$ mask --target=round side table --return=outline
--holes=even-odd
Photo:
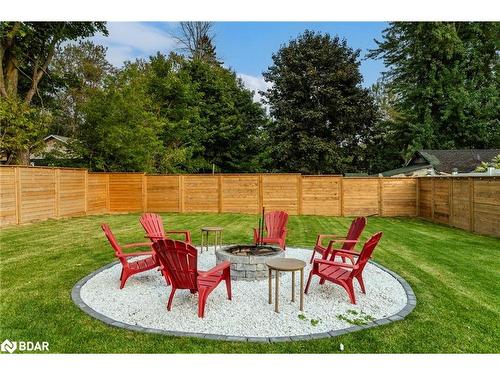
[[[304,267],[307,265],[304,261],[292,258],[278,258],[274,259],[271,259],[266,262],[269,270],[269,298],[268,303],[272,304],[272,271],[275,270],[275,312],[279,314],[279,272],[292,272],[292,297],[291,301],[295,303],[295,271],[300,271],[300,311],[303,311],[304,303]]]
[[[208,251],[209,237],[209,233],[213,232],[215,234],[214,243],[215,250],[217,250],[217,246],[221,247],[222,245],[222,234],[223,228],[214,226],[215,227],[202,227],[201,230],[202,237],[201,238],[201,252],[205,251],[204,250],[204,247],[206,247],[206,251]]]

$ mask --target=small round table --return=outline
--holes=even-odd
[[[266,261],[269,271],[269,298],[268,303],[272,304],[272,271],[274,270],[276,275],[275,290],[275,312],[279,313],[279,272],[292,272],[292,297],[291,301],[295,303],[295,271],[300,271],[300,311],[303,311],[304,299],[304,267],[307,265],[304,261],[292,258],[277,258]]]
[[[208,253],[209,236],[210,231],[211,232],[215,233],[214,246],[216,251],[218,245],[220,248],[222,245],[222,234],[223,228],[214,226],[215,227],[202,227],[201,230],[202,237],[201,238],[201,251],[202,253],[205,245]],[[204,242],[205,238],[206,236],[206,242],[205,240]]]

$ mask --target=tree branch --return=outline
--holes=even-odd
[[[35,66],[33,72],[33,79],[30,88],[27,93],[25,99],[25,104],[29,104],[34,96],[38,89],[38,85],[49,65],[53,57],[55,52],[55,48],[59,39],[55,36],[48,48],[48,52],[47,57],[42,67],[38,68],[38,60]]]

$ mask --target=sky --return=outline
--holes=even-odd
[[[278,51],[280,47],[296,37],[306,29],[337,35],[347,40],[348,45],[352,48],[361,50],[361,64],[360,69],[364,78],[363,85],[367,88],[377,81],[384,69],[383,61],[378,60],[364,59],[366,52],[376,46],[374,39],[381,39],[382,32],[388,25],[383,22],[215,22],[214,27],[216,51],[219,58],[223,61],[225,66],[234,70],[243,81],[246,87],[255,91],[254,100],[260,100],[257,90],[265,90],[268,86],[261,75],[272,63],[272,54]],[[179,27],[178,23],[170,22],[108,22],[109,37],[98,35],[92,38],[95,42],[108,47],[107,59],[114,65],[119,67],[127,60],[133,60],[137,58],[145,58],[159,51],[166,54],[179,49],[175,37]]]

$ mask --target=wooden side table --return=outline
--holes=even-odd
[[[221,227],[202,227],[201,230],[202,237],[201,238],[201,252],[203,252],[204,246],[206,247],[206,251],[208,251],[209,237],[209,233],[213,232],[215,234],[214,243],[215,251],[217,248],[217,246],[221,247],[222,245],[222,234],[223,228]]]
[[[304,261],[292,258],[277,258],[266,261],[269,271],[269,296],[268,303],[272,304],[272,271],[275,270],[275,312],[279,313],[279,272],[292,272],[292,297],[291,301],[295,303],[295,271],[300,271],[300,311],[303,311],[304,303],[304,267],[307,265]]]

